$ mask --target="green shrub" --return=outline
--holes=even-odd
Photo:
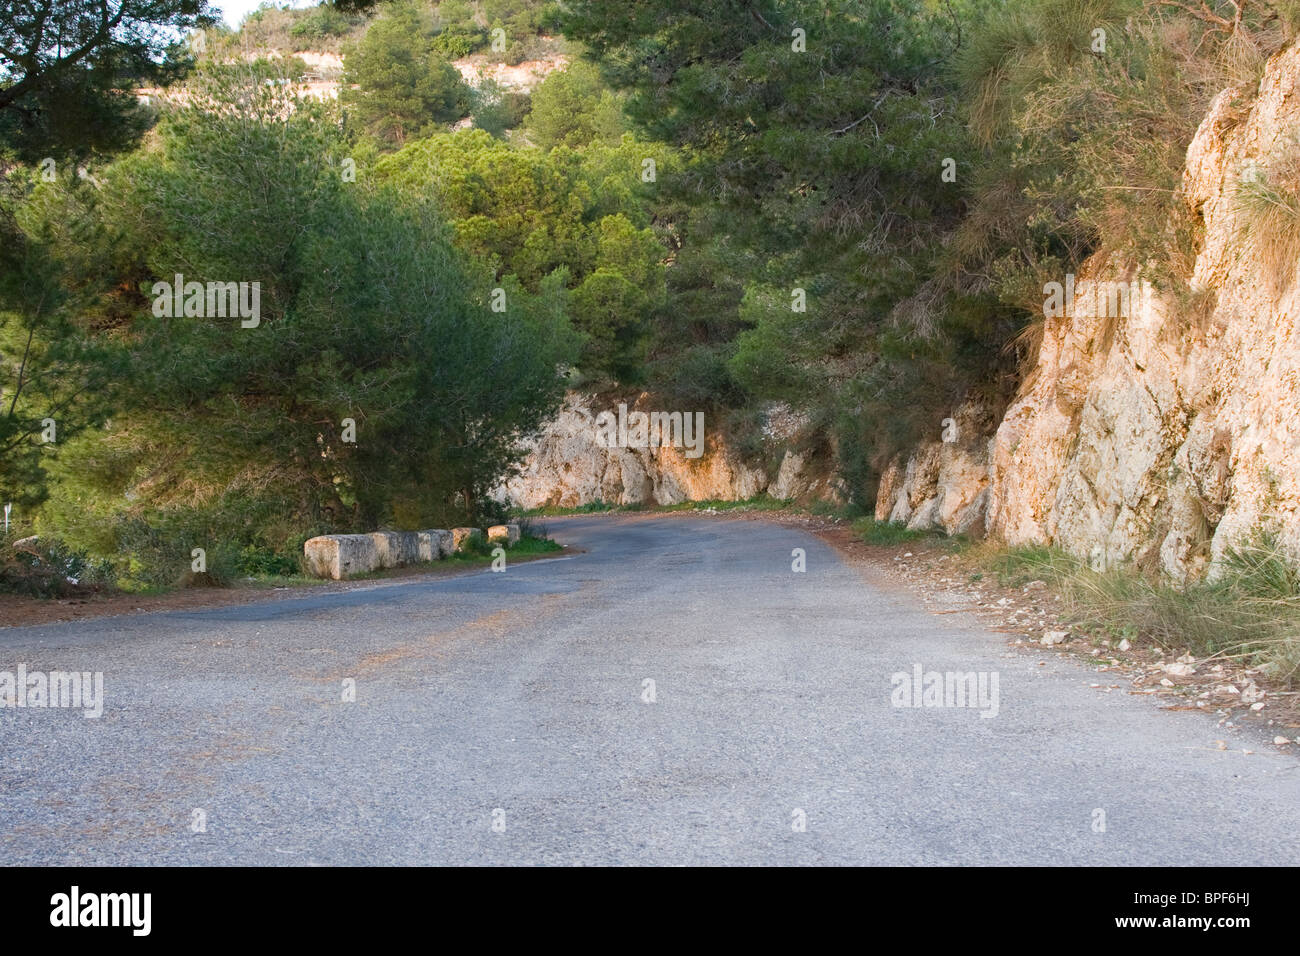
[[[845,504],[840,504],[825,500],[817,500],[811,503],[810,510],[813,515],[824,517],[829,517],[856,522],[865,517],[870,517],[869,513],[862,505],[852,502]]]
[[[563,550],[563,546],[546,537],[524,536],[510,550],[511,555],[522,555],[551,553]]]
[[[344,56],[344,75],[340,95],[341,102],[370,134],[393,146],[400,146],[409,138],[427,135],[442,124],[452,123],[469,113],[470,90],[457,70],[437,48],[418,9],[408,6],[396,6],[386,9],[357,43],[346,48]]]
[[[908,529],[904,524],[877,520],[873,517],[866,517],[855,522],[852,527],[865,543],[876,545],[889,546],[924,540],[937,540],[943,536],[939,532]]]
[[[113,584],[112,568],[104,561],[94,561],[83,552],[76,550],[59,540],[42,536],[18,548],[14,548],[14,542],[26,536],[12,532],[0,536],[0,593],[17,594],[44,598],[65,597],[90,589],[97,589]]]
[[[317,49],[324,39],[348,36],[363,22],[363,18],[355,15],[350,15],[338,9],[331,3],[325,2],[302,13],[289,30],[289,35],[300,42],[296,46],[301,49]]]
[[[1081,570],[1083,566],[1081,562],[1060,549],[1049,545],[1031,544],[997,550],[989,564],[990,569],[996,573],[999,583],[1005,586],[1018,587],[1034,580],[1042,580],[1051,583],[1056,583]]]
[[[269,548],[249,544],[240,551],[238,562],[239,573],[244,576],[293,576],[301,572],[301,562],[297,557],[277,552]]]

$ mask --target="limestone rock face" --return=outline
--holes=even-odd
[[[827,473],[816,468],[810,456],[786,449],[776,476],[766,491],[771,498],[783,500],[821,500],[839,504],[844,503],[843,495]]]
[[[991,413],[978,403],[966,403],[947,421],[935,423],[935,439],[918,447],[905,463],[897,459],[889,465],[882,477],[877,497],[876,518],[905,524],[915,530],[941,529],[949,533],[983,536],[988,500]]]
[[[783,500],[793,499],[805,490],[807,482],[802,473],[804,464],[803,457],[787,449],[778,470],[777,476],[769,486],[768,492],[771,497]]]
[[[521,474],[508,480],[492,497],[516,507],[528,509],[546,506],[575,507],[600,501],[609,504],[675,504],[692,500],[742,500],[759,495],[768,488],[769,478],[762,469],[746,463],[720,440],[705,417],[703,453],[697,458],[687,457],[686,447],[607,447],[600,443],[594,421],[601,412],[614,410],[586,395],[570,393],[563,408],[530,447]],[[649,395],[641,395],[631,409],[656,410]]]
[[[1010,541],[1049,540],[1100,563],[1131,559],[1157,566],[1178,579],[1204,572],[1233,542],[1266,519],[1277,517],[1292,553],[1300,551],[1300,475],[1294,465],[1300,445],[1300,339],[1295,322],[1300,303],[1293,268],[1283,290],[1270,283],[1265,261],[1244,233],[1233,194],[1251,160],[1265,166],[1300,123],[1300,48],[1275,55],[1244,118],[1233,105],[1234,91],[1224,91],[1216,99],[1188,151],[1182,192],[1205,221],[1205,238],[1194,265],[1193,287],[1212,291],[1215,303],[1207,318],[1187,314],[1169,299],[1149,295],[1131,317],[1116,319],[1112,335],[1101,319],[1049,319],[1036,377],[1008,412],[997,436],[993,478],[995,506],[990,527]]]
[[[1054,543],[1098,566],[1124,561],[1162,570],[1178,580],[1210,572],[1229,546],[1261,523],[1274,523],[1293,556],[1300,556],[1300,298],[1294,263],[1279,282],[1241,223],[1233,195],[1249,162],[1266,166],[1300,129],[1300,47],[1292,47],[1272,57],[1257,90],[1227,90],[1216,98],[1188,150],[1181,193],[1205,223],[1191,286],[1206,297],[1207,307],[1198,310],[1151,290],[1124,314],[1047,317],[1036,365],[993,433],[985,485],[979,481],[980,454],[926,444],[890,469],[881,484],[876,515],[919,525],[958,525],[984,495],[987,531],[1008,543]],[[1129,283],[1136,276],[1107,274],[1101,261],[1086,264],[1079,278]]]

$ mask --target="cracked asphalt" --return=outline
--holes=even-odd
[[[1253,747],[1202,713],[1160,711],[1150,699],[1089,688],[1096,676],[1074,661],[1016,652],[970,617],[929,613],[913,598],[847,563],[819,538],[779,523],[682,515],[625,515],[547,519],[550,534],[584,553],[453,577],[415,578],[231,607],[146,614],[0,630],[0,669],[103,671],[105,703],[99,720],[64,709],[0,709],[0,858],[7,864],[918,864],[1293,864],[1300,859],[1300,758]],[[893,707],[891,674],[922,669],[998,674],[998,716],[985,719],[976,707]],[[791,571],[794,548],[806,551],[806,573]]]

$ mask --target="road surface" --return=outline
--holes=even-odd
[[[1097,676],[1068,658],[1020,653],[964,615],[927,613],[907,593],[873,585],[819,538],[765,521],[631,515],[550,519],[551,534],[585,553],[449,578],[408,579],[249,605],[140,615],[0,630],[0,670],[103,672],[105,712],[97,720],[66,709],[0,709],[0,859],[9,864],[1293,864],[1300,859],[1300,760],[1225,734],[1207,714],[1162,712],[1151,699],[1089,688]],[[901,680],[916,667],[998,677],[998,707],[898,707]],[[791,571],[795,548],[806,552],[806,573]]]

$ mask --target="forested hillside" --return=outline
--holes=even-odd
[[[1186,152],[1214,97],[1229,88],[1245,99],[1300,26],[1295,0],[1177,3],[1166,0],[744,0],[351,2],[253,12],[235,32],[218,26],[204,0],[119,0],[123,27],[98,36],[67,4],[37,5],[88,48],[74,61],[12,6],[0,31],[0,449],[0,501],[12,504],[9,536],[39,533],[103,580],[134,588],[174,581],[195,541],[218,542],[208,560],[225,576],[294,567],[304,539],[321,532],[453,525],[494,515],[490,493],[520,463],[524,441],[556,413],[566,390],[653,394],[662,407],[705,411],[713,433],[743,454],[761,455],[766,414],[779,404],[801,416],[797,451],[823,465],[847,505],[874,510],[882,476],[967,402],[995,421],[1030,380],[1045,330],[1044,288],[1088,267],[1149,281],[1191,327],[1213,304],[1192,271],[1206,223],[1181,190]],[[1240,196],[1290,284],[1300,228],[1299,186],[1289,154],[1246,180]],[[341,56],[336,95],[304,96],[320,53]],[[530,83],[508,83],[496,65],[550,64]],[[244,295],[214,315],[212,282]]]

